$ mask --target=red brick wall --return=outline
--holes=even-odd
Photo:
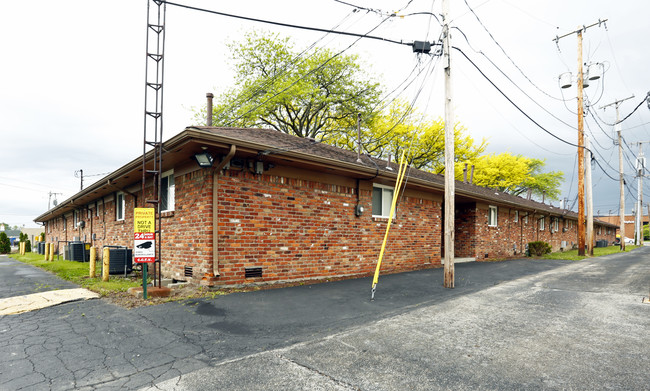
[[[362,217],[355,217],[354,210],[357,196],[355,186],[334,185],[308,180],[269,175],[255,175],[247,172],[229,171],[219,178],[219,233],[220,283],[240,283],[259,280],[270,281],[370,274],[374,271],[387,223],[385,219],[371,218],[371,190],[362,188],[359,199],[366,209]],[[391,230],[382,265],[382,272],[407,270],[440,264],[440,203],[408,196],[403,198]],[[263,267],[263,277],[259,279],[244,279],[246,267]]]

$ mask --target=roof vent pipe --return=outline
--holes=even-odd
[[[207,100],[207,105],[206,122],[206,126],[211,127],[213,123],[213,99],[214,95],[212,93],[208,93],[206,94]]]
[[[471,167],[470,178],[469,183],[472,184],[473,182],[473,178],[475,166],[473,164]]]
[[[393,168],[391,166],[391,154],[388,154],[388,160],[386,168],[388,170],[393,171]]]
[[[466,183],[467,183],[467,175],[468,165],[467,161],[464,165],[463,174],[463,182]]]
[[[357,113],[357,151],[358,153],[356,162],[358,163],[362,163],[362,161],[360,157],[361,155],[361,113]]]

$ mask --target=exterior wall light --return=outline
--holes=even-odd
[[[194,158],[199,166],[203,168],[207,168],[212,166],[214,160],[213,156],[206,152],[202,152],[194,155]]]

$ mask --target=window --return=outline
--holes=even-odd
[[[76,210],[74,210],[73,213],[73,228],[77,228],[79,221],[79,212]]]
[[[602,233],[602,227],[600,226],[598,226],[598,235],[601,235]]]
[[[539,219],[539,230],[541,231],[545,229],[545,217],[543,217]]]
[[[559,231],[559,219],[557,217],[553,217],[555,218],[552,218],[552,230],[555,232]]]
[[[125,197],[124,193],[120,192],[118,192],[116,196],[116,220],[124,220],[125,210]]]
[[[393,198],[393,188],[387,186],[377,185],[373,185],[372,202],[372,217],[381,217],[388,218],[389,216]]]
[[[497,207],[495,206],[489,206],[488,219],[488,226],[497,226]]]
[[[526,213],[526,215],[524,217],[524,223],[527,224],[528,224],[528,213]]]
[[[161,211],[173,211],[175,206],[175,185],[174,181],[173,170],[163,173],[161,180]]]
[[[515,219],[512,221],[517,222],[519,221],[519,211],[515,211],[514,218]]]

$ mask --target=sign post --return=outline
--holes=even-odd
[[[143,298],[147,300],[147,271],[148,263],[155,263],[155,208],[134,208],[134,263],[142,263],[143,277]]]

